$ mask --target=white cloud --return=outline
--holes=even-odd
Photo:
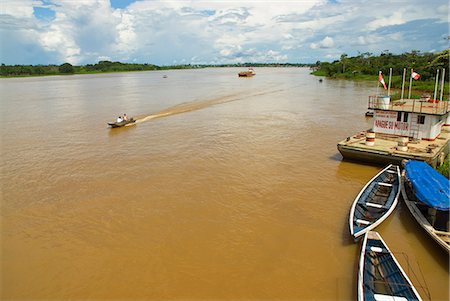
[[[392,25],[396,25],[405,23],[405,19],[403,14],[401,11],[397,11],[390,14],[390,15],[383,18],[379,18],[372,21],[367,24],[367,29],[371,30],[375,30],[381,27]]]
[[[16,0],[12,1],[2,1],[0,8],[1,8],[1,14],[6,15],[12,16],[18,18],[29,18],[33,17],[33,11],[34,13],[33,7],[36,6],[40,6],[42,5],[42,1],[32,0]]]
[[[2,46],[1,61],[7,63],[61,63],[66,61],[76,64],[94,63],[101,58],[127,62],[146,62],[164,65],[174,62],[195,62],[282,61],[299,62],[306,57],[313,61],[327,59],[343,53],[372,52],[387,49],[394,53],[417,49],[425,51],[429,49],[444,49],[447,45],[441,41],[441,35],[448,34],[448,8],[441,0],[373,1],[342,0],[338,1],[314,0],[305,1],[295,0],[268,1],[260,0],[228,1],[164,0],[142,0],[131,3],[128,7],[119,9],[112,8],[109,0],[16,0],[2,2],[0,18],[0,34],[8,37],[8,46]],[[51,18],[37,18],[34,14],[34,7],[44,7],[55,12],[55,16]],[[21,52],[13,51],[14,47],[21,48]],[[24,44],[35,46],[31,47],[22,48]]]
[[[326,36],[324,39],[317,43],[311,43],[310,46],[311,49],[315,49],[322,48],[326,49],[327,48],[332,48],[334,45],[334,41],[332,37]]]

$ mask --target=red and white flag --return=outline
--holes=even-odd
[[[382,73],[383,72],[379,71],[379,77],[378,79],[379,81],[383,86],[386,91],[387,88],[385,82],[383,78]]]
[[[418,80],[420,78],[420,74],[416,73],[417,72],[412,71],[411,76],[414,80]]]

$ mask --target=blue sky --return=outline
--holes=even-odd
[[[377,55],[386,50],[396,54],[414,50],[425,52],[441,51],[449,47],[448,0],[440,0],[240,0],[75,0],[0,0],[0,63],[11,64],[60,64],[67,62],[78,65],[95,63],[101,60],[144,63],[161,65],[184,64],[213,64],[253,62],[308,63],[319,61],[332,61],[344,54],[351,56],[367,52]]]

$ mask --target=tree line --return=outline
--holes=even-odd
[[[71,74],[97,73],[106,72],[144,71],[178,69],[187,69],[213,67],[245,67],[290,67],[294,66],[298,67],[303,66],[311,66],[311,64],[272,63],[253,63],[231,64],[214,65],[198,64],[193,65],[189,64],[165,66],[159,66],[151,64],[141,64],[129,63],[113,62],[104,60],[94,64],[90,64],[79,66],[74,66],[69,63],[65,63],[61,65],[9,65],[1,64],[0,69],[0,76],[5,77],[30,76],[56,75]]]
[[[137,71],[154,70],[161,69],[158,66],[150,64],[133,64],[117,62],[104,61],[100,61],[95,64],[89,64],[82,66],[74,66],[69,63],[65,63],[61,65],[8,65],[2,64],[0,67],[0,75],[4,77],[11,76],[35,76],[48,75],[71,74],[96,73],[103,72]]]
[[[315,75],[320,75],[334,77],[354,78],[363,75],[377,75],[380,70],[384,75],[389,75],[389,68],[392,68],[392,74],[395,76],[402,76],[404,67],[408,70],[413,69],[420,74],[422,80],[434,79],[437,69],[448,68],[449,64],[449,48],[441,52],[431,53],[422,53],[419,51],[413,51],[397,55],[392,54],[387,50],[383,51],[379,56],[374,56],[371,52],[360,53],[356,56],[350,57],[346,54],[342,54],[339,60],[331,62],[322,62],[318,61],[313,65]]]

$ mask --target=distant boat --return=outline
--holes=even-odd
[[[248,68],[248,71],[243,71],[238,73],[238,77],[251,77],[255,75],[256,74],[254,70],[252,68]]]
[[[167,75],[163,75],[163,78],[167,78],[168,76]]]
[[[445,250],[450,254],[450,233],[449,224],[450,202],[449,180],[435,170],[425,162],[410,160],[405,163],[405,169],[402,174],[403,178],[402,193],[403,199],[409,210],[421,227]]]
[[[389,216],[395,208],[400,192],[400,170],[398,166],[390,164],[382,170],[369,181],[358,194],[353,203],[350,211],[349,220],[350,233],[356,239],[377,226]]]
[[[409,278],[383,240],[377,232],[369,231],[364,237],[360,257],[358,276],[358,301],[406,301],[415,300],[420,301],[422,300]]]
[[[112,128],[122,127],[128,124],[133,123],[137,121],[132,118],[128,119],[130,120],[125,120],[120,122],[116,122],[108,123],[108,125]]]

